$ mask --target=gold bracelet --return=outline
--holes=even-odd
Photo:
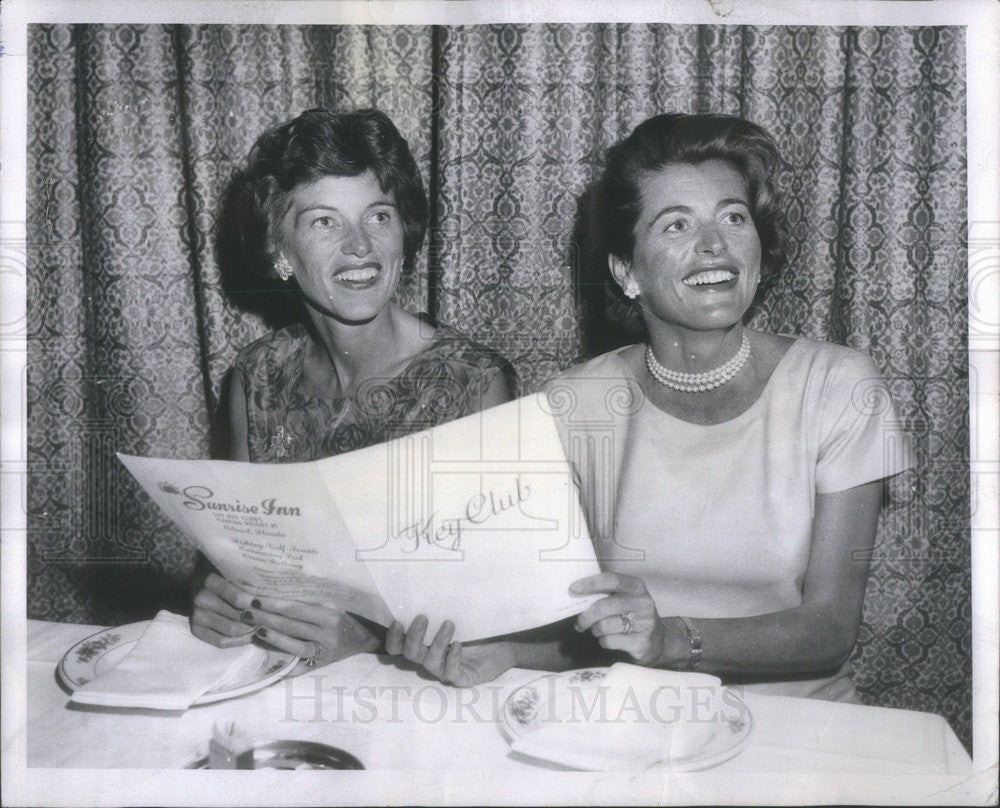
[[[681,616],[676,617],[682,624],[686,632],[690,648],[690,653],[688,667],[691,670],[695,670],[701,661],[702,653],[702,638],[700,632],[691,622],[688,618]]]

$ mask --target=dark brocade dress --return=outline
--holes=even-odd
[[[310,337],[303,325],[292,325],[258,340],[239,351],[233,370],[242,376],[247,402],[249,455],[251,462],[273,463],[310,461],[374,445],[477,412],[489,387],[502,373],[512,391],[517,391],[516,376],[510,364],[495,351],[474,343],[450,327],[439,325],[427,346],[396,377],[366,380],[350,397],[320,398],[301,390],[304,361]]]

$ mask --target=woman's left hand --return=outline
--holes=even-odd
[[[641,665],[654,665],[665,651],[665,630],[653,600],[641,578],[612,572],[604,572],[573,582],[569,591],[575,595],[605,593],[609,596],[595,602],[577,617],[574,627],[581,632],[590,630],[603,648],[627,652]]]
[[[386,636],[385,647],[389,655],[401,655],[409,661],[422,666],[426,671],[439,680],[461,687],[471,687],[494,679],[516,664],[516,657],[513,644],[502,640],[495,640],[467,646],[451,642],[455,628],[453,623],[446,621],[442,624],[430,645],[425,645],[425,638],[428,622],[426,616],[418,615],[405,632],[402,624],[397,621],[390,626]]]
[[[255,600],[250,609],[244,613],[244,621],[253,625],[255,638],[283,651],[302,657],[303,661],[293,670],[293,675],[304,673],[310,668],[331,663],[357,653],[377,650],[381,640],[362,623],[347,612],[324,606],[281,599],[260,597]]]

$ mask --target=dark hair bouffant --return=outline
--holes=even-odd
[[[254,207],[267,225],[266,249],[272,262],[280,249],[280,225],[291,204],[291,193],[295,187],[313,182],[325,176],[358,176],[369,170],[374,174],[382,190],[393,194],[403,224],[404,266],[410,268],[424,238],[427,226],[428,204],[420,172],[405,140],[387,115],[379,110],[368,109],[339,113],[323,109],[312,109],[287,122],[271,127],[260,136],[250,153],[245,174],[252,190]]]
[[[606,268],[608,256],[613,255],[624,261],[631,261],[635,245],[635,228],[641,214],[641,182],[644,176],[672,164],[697,164],[714,159],[729,161],[746,179],[751,215],[761,243],[761,282],[766,287],[777,276],[784,264],[785,254],[780,201],[775,185],[775,178],[782,161],[772,137],[763,128],[742,118],[727,115],[667,113],[652,117],[638,125],[631,134],[608,150],[605,169],[596,187],[592,209],[594,229],[598,235],[599,255]],[[624,297],[616,284],[612,281],[607,284],[616,299],[617,318],[632,327],[638,326],[638,305]]]

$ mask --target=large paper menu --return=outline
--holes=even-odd
[[[121,460],[158,505],[229,580],[252,594],[331,604],[387,626],[395,618],[407,626],[419,613],[428,616],[428,639],[445,619],[455,622],[455,640],[465,642],[548,624],[582,611],[599,596],[573,597],[568,592],[569,583],[600,571],[555,424],[540,395],[532,395],[446,424],[358,451],[312,462],[275,465],[228,461],[147,458],[118,454]]]

